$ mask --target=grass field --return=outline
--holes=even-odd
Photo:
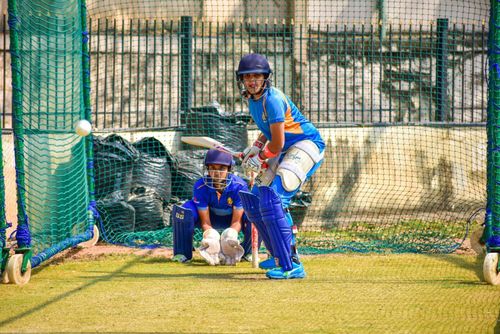
[[[252,269],[249,263],[241,263],[234,267],[210,267],[198,260],[186,265],[173,263],[164,257],[132,254],[100,255],[94,258],[60,258],[34,270],[30,283],[23,287],[0,285],[0,332],[144,332],[309,333],[500,333],[500,286],[491,286],[481,281],[482,259],[471,255],[337,255],[303,257],[308,276],[305,280],[273,281],[266,279],[262,271]]]

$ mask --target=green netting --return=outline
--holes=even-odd
[[[31,247],[36,256],[32,260],[33,267],[58,251],[85,240],[91,236],[91,232],[88,207],[90,202],[87,174],[86,140],[75,133],[74,126],[78,120],[86,118],[84,95],[84,77],[89,74],[84,72],[84,49],[85,13],[80,1],[38,1],[10,0],[9,5],[9,22],[11,37],[12,76],[15,153],[18,199],[18,215],[17,238],[19,247]]]
[[[170,211],[173,205],[191,198],[193,181],[201,176],[203,151],[180,144],[180,135],[204,135],[213,137],[240,151],[258,135],[236,86],[234,71],[241,56],[251,51],[266,54],[274,70],[273,84],[285,92],[319,129],[327,144],[325,163],[294,200],[290,210],[299,228],[299,246],[309,252],[361,251],[442,252],[454,250],[466,235],[468,219],[486,203],[486,159],[487,55],[489,2],[481,1],[438,2],[382,1],[350,2],[330,1],[88,1],[91,66],[91,100],[94,125],[101,139],[94,139],[97,208],[101,216],[101,232],[109,242],[141,246],[171,245]],[[21,103],[24,146],[17,156],[24,154],[27,211],[35,232],[54,239],[73,233],[70,221],[84,222],[89,198],[86,191],[84,151],[91,148],[71,133],[74,122],[85,116],[82,88],[74,82],[82,82],[80,8],[76,3],[65,5],[57,1],[44,3],[17,1],[21,9],[19,37],[23,99]]]
[[[0,178],[0,250],[0,277],[3,277],[2,273],[6,268],[9,252],[6,247],[6,243],[7,237],[6,233],[7,231],[7,224],[5,206],[6,208],[5,197],[5,181],[4,172],[3,155],[3,151],[2,140],[0,140],[0,157],[3,157],[0,160],[0,171],[2,171]]]
[[[500,104],[500,66],[498,62],[500,59],[498,51],[500,40],[500,35],[498,30],[500,14],[498,2],[493,2],[492,6],[490,24],[493,27],[490,33],[489,40],[489,57],[490,64],[488,112],[488,126],[487,130],[488,138],[488,159],[487,174],[488,178],[487,185],[487,214],[485,224],[485,231],[483,234],[483,239],[487,246],[488,251],[500,252],[500,209],[497,194],[500,161],[498,156],[499,144],[498,128]],[[497,262],[497,268],[500,269]]]
[[[345,251],[408,252],[449,252],[457,248],[465,237],[470,218],[486,204],[486,136],[488,21],[490,6],[486,1],[435,2],[385,1],[348,2],[336,1],[150,1],[88,1],[91,58],[92,108],[99,141],[115,141],[118,134],[125,149],[113,157],[96,147],[96,193],[107,241],[132,245],[171,245],[170,212],[173,205],[191,198],[193,180],[201,176],[203,151],[180,143],[181,135],[203,135],[212,137],[240,151],[259,134],[249,120],[246,104],[239,94],[234,73],[242,54],[257,52],[267,56],[274,71],[273,85],[284,91],[319,129],[327,144],[323,166],[293,201],[291,212],[299,229],[299,245],[303,251],[315,253]],[[160,174],[161,183],[137,186],[137,167],[143,173],[148,165],[150,175]]]

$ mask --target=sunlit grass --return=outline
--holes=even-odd
[[[251,268],[249,263],[241,263],[234,267],[211,267],[198,260],[186,265],[173,263],[164,258],[129,255],[102,256],[96,260],[64,261],[43,266],[35,271],[29,284],[21,288],[10,285],[0,285],[0,332],[91,332],[102,331],[125,332],[273,332],[300,333],[308,332],[425,333],[493,333],[500,313],[500,287],[490,286],[480,280],[482,260],[473,256],[404,254],[400,255],[336,255],[303,257],[308,276],[305,280],[273,281],[267,279],[262,271]]]

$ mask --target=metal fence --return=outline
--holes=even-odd
[[[484,123],[486,119],[487,83],[486,73],[487,51],[487,28],[483,25],[435,23],[428,25],[388,25],[383,37],[376,24],[348,25],[338,24],[325,26],[235,22],[218,24],[213,22],[193,21],[187,25],[181,21],[97,19],[93,22],[89,19],[91,57],[92,103],[93,120],[97,129],[124,128],[159,128],[180,126],[182,110],[206,105],[216,100],[228,113],[237,113],[246,111],[245,103],[239,95],[235,82],[234,71],[242,54],[249,52],[259,52],[267,55],[274,69],[273,84],[283,90],[314,123],[321,124],[357,123],[364,124],[382,123],[395,124],[437,122],[460,123]],[[2,97],[2,128],[11,128],[11,108],[10,61],[6,21],[4,17],[0,42]]]

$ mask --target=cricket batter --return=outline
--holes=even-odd
[[[193,199],[188,201],[181,206],[175,205],[172,213],[174,248],[174,261],[181,262],[186,262],[192,259],[193,239],[194,227],[200,227],[203,231],[203,239],[199,250],[202,257],[211,265],[235,265],[244,255],[247,259],[251,254],[251,225],[244,212],[238,191],[248,191],[247,183],[241,178],[231,173],[231,169],[234,163],[231,154],[211,148],[206,154],[204,162],[205,167],[204,176],[194,184],[194,194]],[[244,233],[244,240],[241,246],[238,240],[238,234],[242,229]],[[220,235],[218,230],[224,230]]]
[[[256,225],[259,235],[264,242],[272,257],[258,264],[263,269],[269,269],[266,273],[267,277],[273,279],[304,278],[306,274],[297,252],[292,218],[288,210],[291,199],[320,166],[323,160],[325,144],[318,130],[302,114],[288,96],[271,85],[272,70],[266,58],[259,54],[249,54],[242,57],[236,72],[238,86],[244,98],[248,99],[249,111],[255,123],[261,132],[256,141],[244,151],[243,166],[248,168],[259,174],[251,193],[240,190],[240,195],[247,217]]]

